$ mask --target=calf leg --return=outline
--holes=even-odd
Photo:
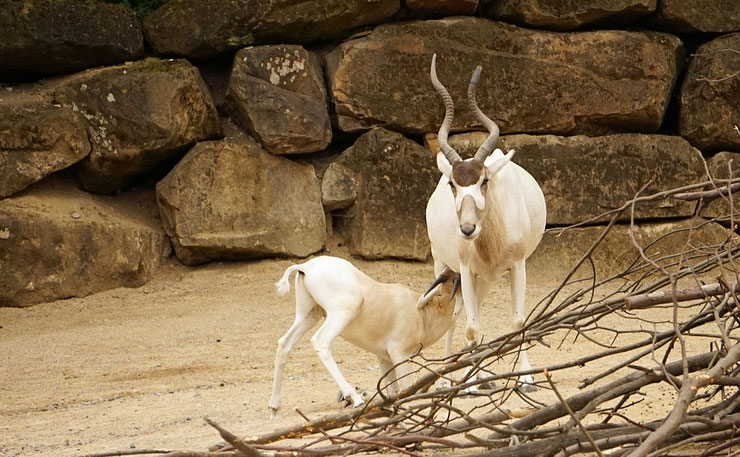
[[[312,336],[311,341],[320,359],[338,386],[344,398],[351,398],[353,402],[353,406],[359,406],[365,403],[362,398],[349,383],[342,374],[332,356],[330,347],[335,338],[342,332],[353,318],[353,316],[346,313],[336,312],[327,315],[326,319],[317,332]]]
[[[378,357],[379,364],[380,378],[380,386],[381,390],[384,386],[387,386],[389,396],[390,395],[395,395],[398,391],[398,384],[396,379],[396,375],[393,363],[389,360]]]
[[[317,323],[321,316],[320,309],[304,288],[302,282],[301,274],[299,273],[296,279],[296,316],[293,324],[283,337],[278,340],[274,369],[273,387],[271,396],[268,404],[271,414],[272,420],[278,412],[281,404],[281,386],[284,367],[290,354],[295,346],[305,333]]]
[[[411,371],[411,364],[407,361],[409,358],[409,354],[404,351],[399,351],[389,346],[388,351],[392,364],[395,365],[395,370],[396,382],[399,390],[403,390],[410,386],[412,382],[411,378],[409,375]]]

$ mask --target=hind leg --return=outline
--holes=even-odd
[[[296,314],[294,322],[288,331],[278,341],[274,367],[273,390],[268,404],[271,414],[272,420],[278,412],[281,405],[281,386],[284,367],[290,354],[302,336],[316,324],[321,317],[321,310],[313,299],[306,291],[302,284],[300,272],[296,278]]]
[[[326,319],[317,332],[312,336],[311,341],[320,359],[340,389],[343,398],[352,400],[354,406],[359,406],[364,404],[364,400],[348,382],[339,369],[331,353],[331,345],[334,340],[346,327],[354,317],[351,313],[342,312],[337,310],[331,313],[327,313]]]

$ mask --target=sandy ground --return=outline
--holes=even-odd
[[[338,390],[304,337],[287,365],[283,396],[283,415],[275,421],[268,421],[267,401],[269,397],[276,340],[286,331],[293,319],[293,298],[279,297],[272,286],[292,260],[216,263],[192,269],[173,264],[162,269],[151,283],[137,289],[115,289],[83,298],[65,300],[23,309],[0,308],[0,456],[72,456],[117,450],[166,449],[204,450],[221,439],[202,419],[207,416],[239,435],[257,434],[300,421],[296,406],[311,417],[340,408],[333,400]],[[432,264],[394,261],[370,262],[355,260],[356,265],[378,280],[403,283],[421,291],[432,277]],[[376,384],[376,359],[341,341],[335,344],[334,355],[349,381],[366,389]],[[483,307],[483,329],[492,334],[505,331],[509,321],[508,280],[496,284]],[[593,345],[581,342],[551,349],[537,347],[529,353],[534,366],[572,359],[596,351]],[[634,418],[648,418],[666,409],[674,395],[665,387],[646,395],[644,402],[630,410]],[[614,363],[614,359],[554,376],[564,392],[574,392],[578,381]],[[552,289],[561,274],[545,275],[530,271],[528,302],[533,304]],[[440,341],[426,355],[441,355],[444,344]],[[541,401],[554,402],[551,392],[540,391]],[[462,346],[462,323],[458,322],[457,343]]]

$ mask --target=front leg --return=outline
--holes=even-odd
[[[389,360],[379,357],[378,356],[380,375],[379,381],[380,379],[379,387],[382,388],[387,386],[388,395],[392,396],[398,393],[398,384],[396,380],[396,374],[393,363]]]
[[[461,265],[460,268],[462,297],[466,313],[466,339],[472,343],[477,343],[480,335],[479,310],[479,303],[478,303],[476,278],[467,266]]]
[[[512,324],[515,332],[521,330],[524,324],[525,316],[526,275],[525,261],[522,260],[514,264],[510,271],[512,303]],[[518,382],[518,387],[526,392],[530,392],[537,389],[535,385],[533,376],[531,374],[520,376]],[[518,371],[524,371],[531,370],[531,366],[528,357],[526,349],[521,349],[519,353],[519,364]]]

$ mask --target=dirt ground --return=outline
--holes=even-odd
[[[116,289],[81,298],[59,301],[24,309],[0,308],[0,456],[76,456],[101,452],[152,449],[204,450],[221,439],[202,419],[207,416],[239,435],[257,434],[301,421],[294,407],[313,417],[340,407],[334,402],[337,389],[305,337],[287,364],[283,390],[283,415],[271,422],[267,408],[276,342],[293,320],[293,297],[280,297],[272,286],[292,260],[274,260],[234,263],[215,263],[193,269],[174,264],[161,269],[154,280],[139,289]],[[353,259],[354,263],[379,281],[403,283],[421,291],[432,277],[431,263],[391,261],[370,262]],[[339,340],[333,350],[339,366],[351,383],[367,389],[375,385],[377,365],[376,359]],[[483,330],[492,334],[509,330],[508,280],[504,279],[496,285],[482,308]],[[596,350],[595,346],[581,341],[556,348],[535,347],[529,354],[533,365],[540,366],[579,357]],[[672,403],[673,393],[662,386],[630,410],[633,419],[656,417]],[[553,376],[565,393],[574,393],[580,380],[616,362],[612,359]],[[552,289],[561,276],[560,272],[530,272],[527,301],[533,304]],[[442,355],[442,340],[425,354]],[[463,346],[462,322],[458,322],[457,347]],[[541,401],[555,401],[550,392],[540,391]]]

